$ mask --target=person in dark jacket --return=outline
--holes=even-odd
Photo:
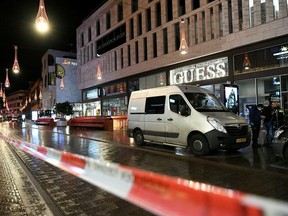
[[[266,100],[264,103],[264,106],[262,111],[261,116],[263,120],[263,125],[265,129],[266,133],[265,139],[263,144],[267,146],[271,144],[273,137],[273,111],[272,106],[271,106],[269,101]]]
[[[251,111],[250,109],[249,117],[250,123],[252,130],[252,147],[255,148],[260,147],[260,145],[258,143],[259,134],[261,125],[261,113],[263,106],[262,104],[258,104],[256,107],[256,105],[252,106]]]

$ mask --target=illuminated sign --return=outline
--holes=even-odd
[[[183,67],[170,70],[170,83],[172,84],[193,83],[191,82],[206,80],[215,79],[228,76],[228,57],[223,57],[225,58],[221,58],[208,61],[192,65],[185,66]]]
[[[63,65],[72,65],[77,66],[77,62],[68,60],[66,59],[65,58],[62,62]]]
[[[89,99],[93,99],[98,98],[98,89],[94,89],[94,90],[87,91],[86,94],[86,98]]]

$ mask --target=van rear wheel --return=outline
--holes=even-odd
[[[137,146],[145,145],[144,144],[144,138],[143,134],[141,130],[136,130],[134,133],[133,139],[134,137],[134,142],[136,145]]]
[[[207,155],[211,152],[210,151],[209,147],[208,142],[204,136],[200,134],[196,134],[191,137],[188,144],[188,152],[193,154],[195,155],[202,156]]]

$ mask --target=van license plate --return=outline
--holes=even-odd
[[[237,140],[236,138],[236,143],[239,143],[246,142],[246,138],[238,138]]]

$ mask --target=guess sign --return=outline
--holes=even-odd
[[[214,79],[223,77],[228,76],[228,58],[227,57],[200,63],[179,68],[172,70],[170,70],[170,83],[173,84],[191,83],[192,82],[204,80]]]

